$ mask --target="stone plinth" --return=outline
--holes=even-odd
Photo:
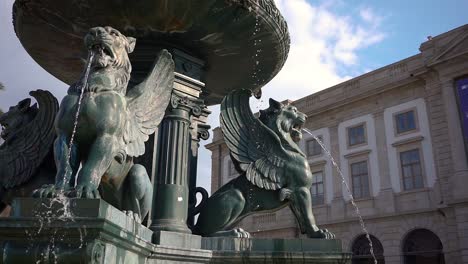
[[[49,199],[32,199],[28,198],[14,200],[12,217],[0,219],[0,243],[2,247],[0,259],[0,263],[69,263],[107,263],[111,264],[130,263],[208,263],[212,255],[212,251],[193,248],[179,248],[165,244],[159,245],[151,243],[153,232],[102,200],[96,199],[71,199],[69,208],[72,218],[63,217],[63,205],[53,202]]]
[[[300,239],[257,239],[235,238],[204,238],[194,235],[175,232],[159,231],[154,233],[104,201],[97,199],[71,199],[66,209],[68,217],[64,217],[64,206],[49,199],[22,198],[14,201],[12,217],[0,219],[0,264],[18,263],[64,263],[68,264],[79,263],[107,264],[138,263],[152,264],[159,263],[169,264],[176,263],[327,263],[343,264],[349,263],[350,255],[342,252],[340,240]]]
[[[202,238],[202,248],[211,250],[214,252],[210,263],[312,263],[343,264],[350,263],[351,253],[343,253],[340,239],[331,240],[315,239],[278,239],[230,238],[214,237],[212,238]]]

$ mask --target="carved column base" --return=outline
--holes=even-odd
[[[170,203],[170,206],[158,206],[156,203],[153,220],[150,227],[151,231],[170,231],[184,233],[191,233],[191,230],[187,226],[186,222],[187,216],[188,190],[188,186],[184,186],[173,184],[159,184],[157,187],[157,191],[155,195],[155,200],[159,203]]]

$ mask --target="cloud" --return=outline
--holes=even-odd
[[[263,89],[265,98],[273,97],[279,100],[290,99],[294,100],[327,88],[353,77],[346,72],[356,72],[356,68],[364,68],[359,61],[358,51],[382,41],[386,36],[381,30],[381,22],[383,18],[375,13],[370,7],[355,8],[354,12],[359,16],[341,15],[331,8],[335,6],[352,10],[353,8],[343,2],[336,5],[324,4],[314,5],[304,0],[275,0],[277,6],[280,10],[288,23],[291,39],[291,47],[288,59],[281,72],[267,85]]]

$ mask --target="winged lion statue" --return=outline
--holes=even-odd
[[[146,216],[151,205],[153,189],[146,170],[142,165],[134,164],[134,158],[145,153],[145,142],[157,128],[163,117],[171,96],[174,78],[174,63],[168,50],[161,51],[146,79],[136,86],[128,87],[132,67],[128,55],[134,50],[136,39],[125,36],[112,27],[96,27],[90,29],[84,40],[86,47],[89,51],[89,76],[84,75],[78,82],[70,86],[68,93],[62,101],[56,120],[57,137],[54,148],[57,171],[55,183],[37,190],[36,195],[42,197],[50,197],[58,195],[63,189],[68,197],[95,198],[103,197],[106,201],[140,221]],[[73,136],[74,141],[70,148],[69,142]],[[75,117],[79,117],[75,125]]]
[[[10,107],[8,111],[0,116],[0,122],[2,129],[0,136],[4,141],[0,148],[0,199],[2,203],[0,207],[0,211],[8,205],[14,197],[26,197],[30,196],[33,190],[44,184],[48,184],[54,182],[54,178],[56,171],[52,155],[52,146],[56,135],[54,129],[54,122],[58,109],[58,101],[50,92],[41,90],[29,92],[36,99],[37,103],[31,106],[31,99],[25,99],[21,101],[15,106]]]
[[[239,221],[252,213],[264,211],[275,211],[289,205],[300,227],[301,232],[312,238],[334,238],[334,234],[325,229],[318,228],[312,211],[312,203],[310,189],[313,177],[307,159],[296,143],[302,139],[301,129],[306,120],[306,115],[298,111],[295,106],[278,102],[270,98],[268,109],[260,111],[259,119],[254,115],[249,107],[250,90],[234,90],[225,97],[221,104],[220,122],[222,131],[236,169],[241,175],[224,185],[202,204],[199,210],[200,214],[194,229],[195,233],[205,236],[225,236],[250,237],[249,233],[240,228],[234,228]]]

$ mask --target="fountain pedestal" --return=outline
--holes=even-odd
[[[194,198],[193,191],[196,186],[196,170],[199,138],[207,139],[206,132],[206,119],[209,113],[204,102],[200,97],[204,84],[200,81],[202,72],[201,70],[203,62],[174,49],[172,52],[176,67],[174,87],[168,108],[158,130],[157,141],[154,152],[156,153],[154,175],[154,188],[153,205],[151,213],[151,222],[150,229],[154,231],[171,231],[185,233],[192,233],[187,224],[190,200]],[[187,69],[199,69],[190,71]]]
[[[14,201],[12,217],[0,219],[0,263],[8,264],[17,263],[63,263],[124,264],[145,263],[149,264],[162,263],[310,263],[344,264],[349,262],[350,254],[342,253],[341,242],[337,240],[309,239],[258,239],[236,238],[213,238],[173,232],[159,231],[154,235],[152,231],[100,199],[71,199],[69,208],[72,218],[63,218],[63,204],[46,199],[21,198]]]

